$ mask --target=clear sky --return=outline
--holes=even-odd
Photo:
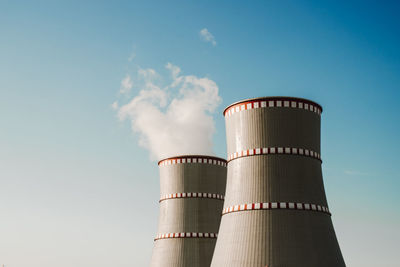
[[[147,266],[149,262],[158,220],[159,180],[157,162],[150,160],[150,152],[138,145],[138,135],[132,132],[128,121],[120,121],[111,105],[128,97],[120,94],[122,80],[140,67],[163,72],[168,62],[181,67],[183,74],[209,78],[217,84],[222,101],[215,112],[214,153],[226,158],[225,129],[222,109],[233,102],[250,97],[283,95],[308,98],[322,104],[322,151],[324,182],[335,228],[347,266],[357,267],[398,266],[400,183],[399,175],[400,127],[400,5],[393,1],[314,1],[185,1],[0,1],[0,263],[10,267],[103,267]],[[208,40],[200,35],[201,29],[208,29]],[[138,93],[138,88],[132,87],[131,97]]]

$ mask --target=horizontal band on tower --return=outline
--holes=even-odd
[[[228,155],[228,162],[235,159],[249,156],[258,155],[281,154],[300,155],[310,157],[320,160],[322,162],[320,154],[314,151],[307,149],[300,148],[284,147],[269,147],[265,148],[257,148],[244,150]]]
[[[200,163],[216,165],[226,167],[227,161],[223,159],[215,157],[207,156],[190,155],[186,156],[182,156],[169,158],[159,161],[158,164],[160,166],[164,166],[176,164],[189,163]]]
[[[291,108],[302,109],[310,111],[315,113],[319,115],[322,113],[322,107],[315,103],[311,101],[305,99],[282,97],[272,97],[270,98],[262,98],[244,101],[237,103],[227,107],[224,111],[224,116],[228,117],[238,112],[246,110],[261,108],[276,107]]]
[[[304,210],[314,211],[326,213],[330,215],[332,214],[329,211],[328,207],[327,207],[320,205],[305,203],[282,202],[268,202],[264,203],[253,203],[237,205],[226,208],[223,209],[222,215],[223,215],[234,212],[252,210],[264,210],[281,209]]]
[[[159,202],[170,199],[185,198],[206,198],[213,199],[224,200],[224,196],[219,194],[211,193],[202,193],[191,192],[187,193],[177,193],[164,195],[159,201]]]
[[[162,239],[175,238],[217,238],[218,234],[216,233],[206,233],[188,232],[184,232],[180,233],[172,233],[158,234],[154,240],[154,241]]]

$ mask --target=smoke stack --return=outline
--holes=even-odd
[[[228,159],[226,195],[219,234],[211,266],[216,267],[254,267],[266,266],[275,267],[289,266],[320,267],[340,267],[345,265],[334,231],[324,189],[321,168],[320,145],[320,118],[322,110],[321,106],[309,100],[286,97],[267,97],[247,100],[235,103],[227,107],[224,112],[226,123]]]
[[[214,157],[192,155],[194,156],[181,156],[162,160],[158,163],[160,171],[160,209],[158,231],[155,240],[150,267],[209,267],[211,262],[220,223],[226,182],[226,160]]]

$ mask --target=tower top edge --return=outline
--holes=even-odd
[[[165,161],[171,160],[186,159],[190,158],[203,159],[207,159],[213,160],[220,161],[226,164],[227,162],[227,160],[222,158],[213,156],[205,155],[180,155],[176,156],[165,158],[159,161],[158,164],[159,165]]]
[[[224,109],[223,113],[224,117],[228,109],[234,106],[242,104],[260,101],[273,101],[271,100],[278,101],[292,101],[301,102],[309,104],[311,104],[318,107],[321,111],[321,113],[323,109],[321,105],[314,101],[308,99],[296,97],[282,96],[270,96],[266,97],[263,97],[251,98],[238,101],[233,103],[229,105]]]

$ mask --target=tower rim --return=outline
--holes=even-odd
[[[308,99],[298,97],[282,96],[265,96],[267,97],[262,97],[250,98],[238,101],[233,103],[229,105],[224,109],[223,113],[224,117],[228,109],[236,105],[241,104],[248,102],[259,101],[278,100],[285,101],[299,101],[317,106],[321,111],[322,113],[323,109],[322,106],[316,102]]]
[[[214,156],[207,155],[191,154],[188,154],[184,155],[180,155],[164,158],[160,160],[159,160],[157,165],[159,165],[164,161],[168,160],[192,158],[210,159],[215,160],[221,161],[225,163],[227,163],[227,161],[226,159]]]

